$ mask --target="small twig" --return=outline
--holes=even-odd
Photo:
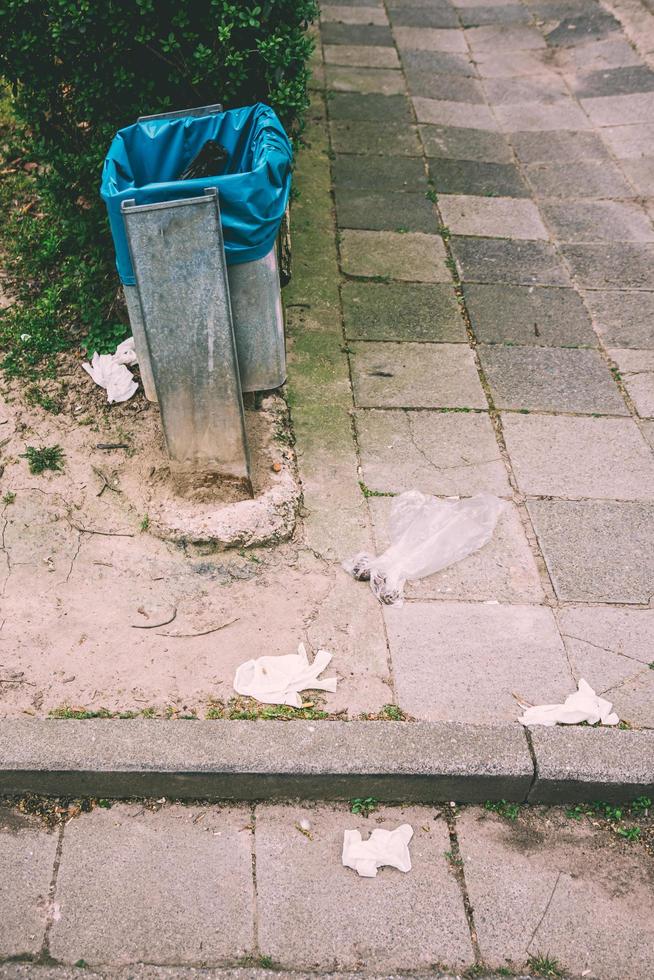
[[[236,618],[211,628],[201,631],[190,633],[160,633],[156,634],[159,635],[171,638],[176,637],[195,637],[207,635],[223,629],[239,620],[239,617]]]
[[[81,532],[106,536],[116,536],[133,537],[135,536],[133,532],[118,532],[95,529],[90,529],[79,525],[72,521],[70,521],[71,526]]]
[[[95,496],[101,497],[106,488],[114,492],[119,493],[123,492],[118,487],[114,486],[104,472],[96,466],[92,464],[92,470],[103,480],[103,485],[100,490]]]
[[[96,444],[96,449],[105,450],[125,449],[129,449],[128,444],[120,443],[121,444],[104,443]]]
[[[133,628],[146,629],[150,629],[159,627],[171,623],[176,617],[177,612],[177,608],[174,606],[172,614],[169,618],[162,621],[150,624],[130,624]]]

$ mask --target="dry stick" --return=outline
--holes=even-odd
[[[171,623],[175,619],[177,612],[177,607],[174,606],[172,614],[169,618],[157,623],[149,624],[130,624],[132,628],[146,629],[150,629],[159,627]]]
[[[103,480],[103,485],[100,490],[95,496],[101,497],[105,490],[108,489],[114,492],[119,493],[123,492],[119,488],[113,485],[112,483],[103,471],[94,465],[92,465],[93,471]]]
[[[195,637],[207,635],[223,629],[239,620],[239,616],[235,618],[217,626],[201,631],[190,633],[177,633],[173,634],[169,633],[159,633],[156,634],[170,638],[179,637]]]
[[[133,537],[135,536],[133,532],[121,532],[107,531],[96,529],[91,529],[83,527],[69,520],[70,525],[81,532],[106,536],[116,536]]]

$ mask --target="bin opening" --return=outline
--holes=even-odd
[[[121,201],[131,199],[141,205],[201,196],[206,188],[216,187],[218,194],[227,265],[254,261],[267,255],[274,245],[290,192],[292,155],[291,144],[274,110],[260,102],[253,106],[207,115],[142,120],[118,131],[112,142],[103,167],[101,194],[107,207],[116,253],[116,264],[123,285],[135,285],[135,280],[121,210]],[[210,156],[215,160],[217,152],[205,149],[210,141],[225,150],[219,173],[209,176],[184,175],[195,168],[208,166]]]

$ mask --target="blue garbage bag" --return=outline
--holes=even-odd
[[[116,262],[121,282],[134,286],[135,280],[121,210],[121,201],[133,198],[137,204],[148,204],[203,195],[205,188],[217,187],[227,265],[253,261],[267,255],[274,244],[289,196],[291,179],[292,147],[282,125],[272,107],[260,104],[205,116],[145,120],[119,130],[112,142],[103,167],[101,195],[106,204],[116,252]],[[184,180],[178,178],[208,140],[216,140],[229,155],[221,175]]]

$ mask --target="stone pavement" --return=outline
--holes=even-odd
[[[358,468],[375,545],[384,547],[390,495],[413,488],[443,496],[491,492],[506,498],[509,507],[491,544],[470,559],[410,587],[405,608],[383,608],[392,687],[403,710],[426,720],[510,721],[516,714],[512,691],[535,703],[561,699],[581,676],[612,700],[621,718],[636,727],[654,727],[654,327],[654,72],[629,42],[619,22],[595,0],[458,0],[366,0],[323,5],[309,153],[319,148],[326,113],[337,233],[345,356],[352,383],[356,447],[341,446]],[[326,524],[345,525],[351,518],[342,499],[322,503]],[[289,310],[295,357],[307,326],[307,314]],[[311,500],[310,473],[304,483]]]
[[[187,968],[234,968],[234,977],[266,977],[257,966],[305,976],[332,971],[349,971],[387,977],[400,970],[424,974],[542,971],[545,956],[564,974],[612,980],[647,980],[654,970],[654,924],[650,915],[654,874],[645,842],[627,842],[586,816],[577,822],[556,808],[522,808],[515,822],[476,807],[432,806],[381,807],[366,818],[352,815],[346,805],[303,804],[204,806],[157,802],[99,806],[48,829],[39,817],[5,804],[0,807],[0,978],[40,977],[40,965],[108,970],[140,964]],[[364,836],[376,827],[394,828],[404,821],[413,825],[411,873],[382,868],[375,880],[360,878],[340,862],[344,828],[359,828]],[[52,976],[88,975],[81,970],[53,972]],[[120,976],[155,976],[147,970]]]

